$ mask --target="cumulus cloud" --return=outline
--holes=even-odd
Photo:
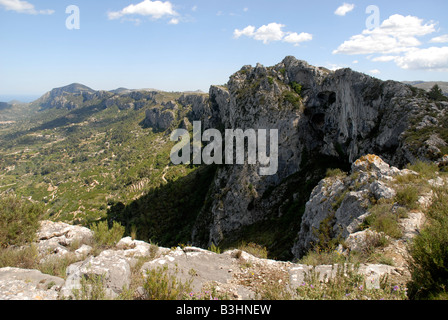
[[[375,74],[380,74],[381,72],[381,71],[377,69],[372,69],[374,70],[370,70],[369,73],[373,74],[377,75]]]
[[[374,62],[394,62],[399,67],[406,70],[417,70],[448,71],[448,47],[439,47],[421,48],[422,44],[419,38],[436,32],[436,23],[432,21],[424,23],[423,19],[413,16],[404,16],[396,14],[391,16],[381,24],[381,26],[372,30],[365,30],[360,34],[353,36],[348,40],[341,44],[332,54],[337,54],[358,55],[356,54],[370,55],[367,58]],[[448,35],[442,35],[431,39],[429,43],[448,43]]]
[[[235,38],[239,38],[243,36],[249,37],[267,44],[274,41],[281,41],[291,43],[297,46],[302,42],[308,41],[312,40],[312,35],[307,33],[303,32],[299,34],[295,32],[286,32],[282,30],[286,25],[275,23],[270,23],[270,24],[261,26],[257,29],[256,27],[250,25],[245,28],[241,30],[235,28],[234,35]]]
[[[431,23],[423,24],[423,20],[413,16],[404,16],[397,14],[390,17],[382,23],[380,27],[372,30],[364,30],[361,34],[353,36],[339,46],[337,50],[333,51],[334,54],[346,54],[350,55],[361,54],[373,54],[377,53],[386,54],[405,52],[422,44],[417,38],[435,32],[435,23]]]
[[[446,34],[444,35],[432,38],[430,41],[430,43],[448,43],[448,34]]]
[[[111,12],[108,13],[108,19],[112,20],[121,18],[125,16],[134,15],[147,16],[157,20],[166,17],[171,17],[170,23],[175,24],[180,21],[172,18],[179,15],[174,9],[172,4],[168,1],[163,2],[158,1],[145,0],[137,4],[132,4],[126,7],[119,11]]]
[[[337,9],[334,13],[337,15],[341,16],[345,16],[348,13],[352,11],[355,7],[355,4],[343,3],[344,4],[337,8]]]
[[[424,49],[419,49],[417,48],[408,52],[403,56],[398,57],[394,60],[398,66],[404,69],[408,69],[417,70],[421,69],[437,71],[448,71],[448,47],[431,47]]]
[[[310,41],[314,38],[313,37],[311,34],[303,32],[299,34],[294,32],[295,33],[290,33],[282,40],[285,42],[292,43],[296,46],[297,46],[302,42]]]
[[[343,65],[331,63],[328,63],[324,66],[328,69],[332,71],[335,71],[341,69],[347,68],[348,67]]]
[[[0,6],[4,8],[5,10],[10,11],[14,11],[18,13],[31,14],[37,15],[38,14],[43,14],[50,15],[54,13],[56,11],[48,9],[44,10],[37,10],[34,5],[26,1],[18,0],[0,0]]]

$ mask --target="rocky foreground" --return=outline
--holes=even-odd
[[[191,281],[190,297],[197,296],[240,300],[259,299],[261,292],[267,288],[281,288],[289,292],[295,292],[314,275],[323,283],[341,274],[341,265],[312,265],[262,259],[238,249],[218,253],[191,246],[164,248],[128,237],[122,239],[113,246],[99,248],[94,245],[94,232],[84,227],[70,225],[60,222],[43,221],[37,234],[36,246],[40,262],[69,260],[73,262],[66,269],[66,277],[56,277],[37,271],[9,267],[0,269],[0,300],[51,300],[79,298],[87,280],[99,277],[107,299],[122,298],[125,293],[132,289],[132,298],[144,298],[146,292],[139,281],[148,277],[151,271],[170,272],[182,282]],[[386,245],[374,246],[372,240],[382,234],[363,224],[372,213],[368,202],[393,199],[398,189],[396,180],[400,177],[415,176],[419,174],[407,169],[401,170],[391,167],[377,156],[369,155],[354,162],[350,176],[338,175],[326,178],[315,188],[308,203],[296,244],[292,250],[296,256],[300,256],[316,242],[316,232],[331,213],[334,235],[343,239],[335,254],[345,257],[371,249],[383,257],[387,264],[373,263],[359,263],[355,272],[364,277],[366,289],[380,288],[387,277],[390,283],[403,288],[411,277],[407,268],[407,246],[425,223],[424,209],[431,203],[431,192],[419,196],[417,209],[409,210],[399,219],[400,235],[396,237],[383,236],[388,240]],[[443,185],[446,181],[440,177],[427,182],[433,185]],[[352,270],[355,265],[347,263],[342,271]]]

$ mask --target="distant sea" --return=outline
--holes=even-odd
[[[40,96],[41,95],[0,95],[0,102],[9,102],[15,100],[22,102],[27,103],[37,100]]]

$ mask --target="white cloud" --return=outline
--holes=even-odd
[[[295,33],[290,33],[282,40],[285,42],[292,43],[296,46],[297,46],[302,42],[311,41],[313,38],[312,34],[307,33],[303,32],[299,34],[294,32]]]
[[[284,38],[284,33],[281,29],[285,26],[284,25],[276,23],[269,23],[271,24],[261,26],[261,27],[257,29],[253,36],[255,40],[263,41],[264,45],[272,41],[280,41]]]
[[[242,37],[240,36],[245,36],[252,37],[255,33],[255,27],[253,26],[248,26],[242,30],[240,30],[236,29],[234,32],[234,37],[237,38]]]
[[[431,43],[448,43],[448,34],[447,34],[437,37],[431,39],[430,42]]]
[[[370,70],[369,73],[373,74],[377,75],[375,74],[380,74],[381,72],[381,71],[377,69],[372,69],[374,70]]]
[[[0,0],[0,6],[4,7],[6,11],[14,11],[20,13],[37,15],[38,14],[43,14],[50,15],[54,13],[56,11],[48,9],[44,10],[37,10],[34,5],[26,1],[18,0]]]
[[[196,5],[194,6],[190,9],[194,12],[196,12],[198,8]]]
[[[167,23],[175,25],[179,24],[179,22],[180,22],[178,18],[173,18]]]
[[[327,63],[325,67],[330,70],[333,71],[335,71],[341,69],[347,68],[348,67],[337,64],[331,63]]]
[[[282,41],[290,43],[297,45],[302,42],[312,40],[312,35],[307,33],[303,32],[299,34],[295,32],[284,32],[282,29],[286,26],[281,24],[275,23],[270,23],[270,24],[261,26],[257,29],[253,26],[248,26],[242,30],[236,29],[234,31],[234,37],[239,38],[242,36],[246,36],[262,42],[265,44],[275,41]]]
[[[372,30],[365,30],[360,34],[353,36],[348,40],[339,46],[337,50],[333,51],[334,54],[346,54],[350,55],[361,54],[372,54],[376,53],[387,54],[404,52],[408,51],[414,47],[421,45],[421,42],[416,38],[435,32],[435,23],[431,23],[423,24],[423,20],[413,16],[404,16],[396,14],[390,17],[382,23],[380,27]]]
[[[344,4],[337,8],[337,9],[334,13],[337,15],[342,16],[344,16],[348,13],[352,11],[355,7],[355,5],[354,4],[342,3]]]
[[[404,69],[408,69],[417,70],[422,69],[436,71],[448,71],[448,47],[432,47],[424,49],[419,49],[417,48],[413,50],[408,52],[403,56],[398,57],[394,60],[400,68]]]
[[[172,4],[168,1],[163,2],[159,1],[144,0],[136,5],[132,4],[119,11],[107,13],[110,20],[118,19],[130,15],[135,15],[148,16],[154,19],[160,19],[164,17],[169,17],[178,16],[178,13],[174,9]],[[176,20],[171,19],[170,22],[171,23],[175,22]]]
[[[448,71],[448,47],[441,47],[419,48],[422,44],[418,38],[436,32],[436,23],[432,21],[424,24],[423,20],[413,16],[404,16],[396,14],[391,16],[382,23],[380,27],[372,30],[365,30],[360,34],[353,36],[348,40],[341,44],[337,50],[333,51],[333,54],[344,54],[353,55],[358,54],[371,55],[366,58],[374,62],[393,62],[399,67],[406,70]],[[448,43],[448,35],[442,35],[431,39],[429,43]]]
[[[264,44],[267,44],[272,41],[281,41],[283,38],[285,33],[281,29],[285,26],[277,23],[271,23],[267,25],[264,25],[257,29],[253,26],[249,26],[241,30],[236,29],[234,32],[234,37],[237,38],[244,36],[250,37],[256,40],[263,41]]]

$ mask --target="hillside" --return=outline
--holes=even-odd
[[[163,132],[156,133],[150,128],[145,128],[140,124],[145,118],[145,109],[151,106],[156,106],[180,97],[180,93],[132,92],[120,95],[104,92],[79,91],[83,86],[70,86],[76,93],[69,93],[64,89],[61,97],[54,94],[62,89],[54,89],[32,105],[39,107],[46,104],[54,105],[62,97],[68,100],[79,101],[75,107],[62,108],[58,105],[48,109],[43,108],[32,120],[8,125],[1,128],[0,135],[1,146],[0,151],[1,158],[0,193],[13,192],[36,201],[44,203],[51,219],[85,223],[105,217],[108,209],[114,202],[126,203],[143,195],[150,190],[179,176],[184,176],[197,169],[184,167],[174,167],[168,170],[169,154],[172,144]]]
[[[35,115],[38,109],[34,107],[27,103],[23,103],[14,101],[8,103],[4,102],[0,102],[0,122],[7,122],[9,123],[19,121],[23,119],[29,118]]]

